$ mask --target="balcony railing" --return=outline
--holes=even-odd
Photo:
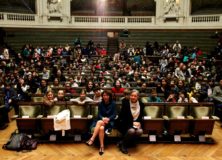
[[[202,16],[193,16],[191,20],[192,23],[200,23],[204,22],[207,23],[216,22],[220,22],[220,17],[222,17],[218,15],[214,16],[210,16],[206,15],[205,16],[201,15]]]
[[[0,27],[20,27],[53,28],[68,28],[79,29],[84,28],[93,29],[97,28],[114,29],[177,29],[178,27],[181,29],[203,28],[204,29],[222,28],[222,15],[203,15],[184,17],[177,17],[178,21],[173,22],[169,22],[164,21],[164,17],[160,18],[153,16],[130,16],[126,17],[122,16],[73,16],[61,15],[61,21],[57,21],[52,19],[49,19],[47,15],[43,15],[39,16],[35,14],[29,14],[7,13],[0,13]]]
[[[35,21],[35,15],[23,14],[7,14],[7,20],[18,21]]]

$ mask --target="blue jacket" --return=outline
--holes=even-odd
[[[106,117],[110,119],[109,124],[105,126],[107,127],[105,128],[109,128],[112,129],[114,127],[114,123],[116,115],[116,103],[113,101],[112,100],[109,104],[105,104],[103,101],[99,103],[98,108],[98,115],[97,117],[93,122],[91,126],[92,127],[90,128],[95,127],[96,123],[98,120],[102,120],[103,117]]]

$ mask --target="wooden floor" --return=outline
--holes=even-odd
[[[144,160],[222,160],[222,128],[220,128],[220,124],[217,122],[212,136],[216,142],[216,144],[169,144],[138,144],[137,147],[129,150],[130,155],[125,155],[121,153],[118,149],[115,144],[113,144],[106,146],[104,155],[100,156],[98,153],[98,148],[94,147],[88,147],[84,143],[58,144],[39,144],[37,149],[30,152],[25,152],[7,151],[0,148],[0,160],[62,160],[96,160],[100,159],[111,160],[131,160],[135,159]],[[16,125],[15,121],[12,121],[7,129],[3,130],[4,131],[0,130],[0,143],[1,147],[5,142],[6,143],[11,133],[16,129]]]

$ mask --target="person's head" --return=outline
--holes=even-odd
[[[135,81],[137,82],[136,83],[138,87],[141,87],[142,83],[140,79],[139,79]]]
[[[180,88],[184,87],[184,81],[183,80],[179,80],[178,83],[178,87]]]
[[[44,74],[45,73],[47,72],[47,68],[45,66],[43,69]]]
[[[94,86],[95,88],[99,88],[99,83],[98,82],[94,82]]]
[[[61,76],[62,74],[61,70],[59,68],[57,71],[57,76]]]
[[[182,71],[184,64],[182,63],[180,63],[179,66],[179,67]]]
[[[46,96],[48,100],[53,100],[54,98],[54,94],[51,90],[46,92]]]
[[[34,77],[38,76],[37,72],[35,71],[32,72],[32,77]]]
[[[183,99],[186,97],[184,92],[179,92],[179,97]]]
[[[220,87],[222,87],[222,78],[219,82]]]
[[[134,77],[137,78],[139,77],[139,72],[135,71],[134,73]]]
[[[130,98],[130,90],[126,88],[126,90],[125,88],[123,93],[125,98],[128,99]]]
[[[65,83],[65,88],[68,89],[72,88],[71,87],[71,84],[68,82]]]
[[[130,67],[131,66],[127,63],[125,66],[126,69],[129,69]]]
[[[20,77],[19,79],[19,83],[22,85],[23,85],[25,81],[24,82],[24,78]]]
[[[171,73],[168,73],[166,77],[167,79],[171,79],[172,77]]]
[[[157,93],[156,89],[152,89],[151,92],[151,97],[157,97]]]
[[[59,82],[58,78],[55,78],[54,81],[54,85],[57,86],[59,85]]]
[[[119,80],[118,79],[115,83],[115,87],[118,88],[122,87],[121,86],[121,84]]]
[[[127,76],[123,76],[122,79],[122,83],[125,84],[128,82],[128,77]]]
[[[94,93],[96,97],[100,97],[101,95],[101,91],[99,87],[98,87],[94,89]]]
[[[30,71],[27,75],[27,79],[30,80],[32,79],[32,73]]]
[[[173,87],[175,87],[175,81],[173,80],[170,81],[170,86]]]
[[[80,100],[82,101],[86,99],[86,90],[84,88],[82,91],[81,89],[80,96]]]
[[[93,89],[93,81],[88,81],[87,88],[89,89]]]
[[[58,95],[57,93],[58,100],[63,100],[65,96],[65,91],[63,90],[58,90]]]
[[[146,89],[147,88],[147,84],[144,82],[143,84],[142,82],[141,89]]]
[[[166,86],[167,84],[167,82],[165,78],[164,77],[161,81],[161,86]]]
[[[41,85],[42,87],[46,87],[47,85],[47,84],[46,80],[42,79],[41,81]]]
[[[74,82],[74,79],[71,77],[69,77],[69,82],[72,83]]]
[[[169,95],[169,97],[174,98],[175,98],[176,95],[175,94],[174,90],[170,90]]]
[[[5,89],[8,90],[11,88],[11,84],[9,83],[5,83]]]
[[[214,84],[214,80],[209,80],[208,82],[209,86],[214,86],[215,82]]]
[[[139,97],[139,91],[137,90],[132,90],[130,94],[130,100],[132,103],[136,103],[138,101]]]
[[[102,94],[102,101],[107,104],[111,102],[112,100],[112,92],[108,90],[104,90]]]

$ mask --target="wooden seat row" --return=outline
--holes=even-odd
[[[212,103],[146,103],[145,105],[143,123],[144,136],[148,137],[146,142],[151,142],[166,141],[163,137],[167,138],[167,141],[175,142],[179,142],[183,141],[184,137],[195,138],[194,140],[200,142],[205,142],[206,140],[205,135],[211,135],[213,131],[214,124],[217,119],[214,115],[214,107]],[[24,132],[32,135],[37,134],[44,136],[56,135],[57,134],[61,135],[61,131],[54,131],[54,122],[53,117],[66,108],[70,110],[70,119],[71,129],[65,132],[69,135],[79,135],[79,137],[85,134],[90,133],[89,127],[94,118],[96,118],[98,113],[98,104],[96,103],[78,104],[74,102],[59,102],[61,103],[56,103],[50,108],[46,108],[40,103],[19,103],[19,115],[16,120],[18,129],[20,132]],[[111,135],[108,137],[119,137],[122,135],[114,128]],[[117,114],[121,108],[121,103],[117,103]]]

